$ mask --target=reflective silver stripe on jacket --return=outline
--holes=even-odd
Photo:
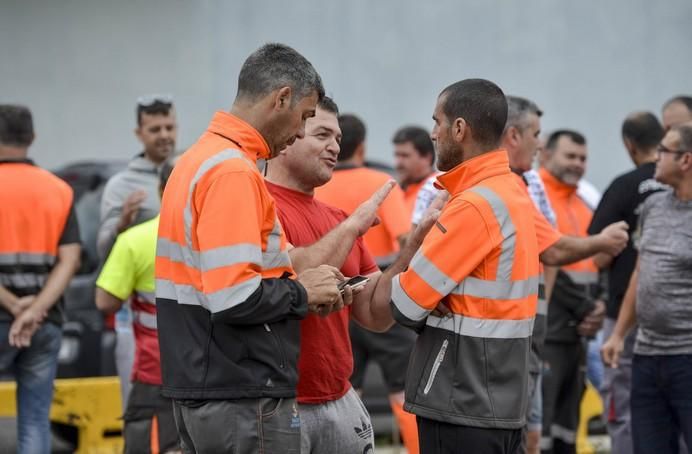
[[[527,338],[532,335],[534,321],[534,317],[526,319],[516,320],[481,319],[455,314],[453,316],[439,317],[432,315],[428,316],[426,324],[429,326],[449,331],[462,336],[467,336],[484,338],[509,339]]]

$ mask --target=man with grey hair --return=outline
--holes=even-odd
[[[654,114],[647,112],[633,112],[624,120],[621,131],[623,143],[636,168],[615,178],[606,190],[595,212],[589,228],[589,234],[597,233],[611,222],[624,221],[634,229],[638,224],[638,219],[642,204],[651,195],[666,187],[654,180],[656,149],[664,134],[661,124]],[[618,368],[605,368],[601,393],[607,418],[608,431],[611,437],[611,449],[613,454],[628,454],[632,452],[630,417],[631,362],[635,332],[627,337],[625,351],[622,356]],[[604,323],[603,336],[606,340],[612,331],[620,309],[621,303],[637,260],[637,252],[633,243],[629,243],[620,255],[615,258],[601,253],[594,261],[601,271],[607,271],[608,295],[606,302],[606,318]]]
[[[281,44],[266,44],[249,56],[240,70],[237,95],[230,112],[217,112],[199,140],[180,158],[168,182],[162,198],[156,261],[156,303],[164,396],[174,399],[174,415],[183,450],[187,453],[300,453],[300,422],[296,401],[297,363],[301,320],[310,311],[323,314],[352,300],[352,292],[345,290],[343,299],[336,285],[344,278],[337,268],[325,265],[311,269],[291,251],[278,218],[274,202],[256,165],[258,159],[272,159],[297,139],[305,137],[305,121],[315,115],[317,102],[325,96],[320,76],[308,60],[292,48]]]
[[[603,360],[612,367],[618,367],[627,334],[637,322],[638,327],[632,363],[631,420],[634,453],[678,453],[681,435],[687,446],[692,446],[692,386],[692,282],[692,156],[692,125],[674,126],[667,132],[657,149],[655,177],[657,181],[669,185],[671,189],[659,192],[648,197],[642,206],[639,223],[638,261],[623,300],[613,333],[602,348]]]

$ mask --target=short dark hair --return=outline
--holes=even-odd
[[[479,144],[490,147],[496,147],[501,139],[507,119],[508,109],[507,102],[504,94],[498,86],[490,81],[482,79],[467,79],[455,83],[444,89],[440,95],[443,99],[442,110],[450,122],[461,116],[470,126],[474,140]]]
[[[554,151],[561,136],[567,136],[571,141],[580,145],[585,145],[586,141],[585,137],[580,133],[576,131],[567,129],[561,129],[557,130],[550,134],[545,146],[546,150],[550,151]]]
[[[29,147],[33,141],[34,137],[34,131],[32,115],[29,109],[25,106],[17,105],[2,104],[0,107],[0,141],[3,145],[21,147]]]
[[[138,126],[142,126],[142,114],[153,115],[162,115],[166,116],[170,114],[170,112],[173,107],[173,103],[156,99],[151,104],[143,105],[138,102],[137,104],[136,111],[137,122]]]
[[[527,127],[526,120],[526,116],[529,114],[534,114],[541,118],[543,112],[534,102],[522,97],[508,95],[506,96],[508,107],[508,113],[505,131],[509,128],[513,126],[522,132]]]
[[[622,128],[622,137],[632,142],[634,146],[643,151],[649,150],[658,145],[663,137],[664,133],[663,127],[656,116],[649,112],[636,112],[627,116],[623,123]]]
[[[293,93],[292,102],[294,103],[315,92],[320,100],[324,97],[325,93],[321,78],[310,62],[302,55],[291,47],[276,43],[268,43],[261,47],[250,55],[245,61],[241,69],[238,80],[238,90],[237,97],[242,99],[257,100],[277,89],[286,86],[290,87]]]
[[[434,165],[435,159],[435,154],[434,145],[431,139],[430,134],[426,129],[418,126],[405,126],[396,131],[392,139],[393,144],[403,144],[409,142],[411,142],[413,146],[421,157],[430,157],[431,166]]]
[[[346,161],[353,157],[358,146],[364,143],[366,135],[366,128],[364,123],[356,116],[352,114],[343,114],[338,117],[338,122],[342,133],[342,137],[340,145],[340,151],[338,157],[338,161]]]
[[[664,110],[674,103],[681,103],[685,105],[688,111],[692,112],[692,96],[683,95],[679,95],[672,98],[665,102],[663,106],[663,110]]]
[[[317,107],[321,109],[336,115],[339,116],[339,110],[337,105],[332,98],[328,96],[325,96],[318,102]]]
[[[670,129],[673,131],[677,131],[680,136],[680,142],[679,149],[685,151],[692,151],[692,126],[685,124],[681,124]]]

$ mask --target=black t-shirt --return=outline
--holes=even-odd
[[[596,234],[601,232],[605,227],[614,222],[623,221],[627,222],[629,226],[630,239],[627,246],[620,255],[614,258],[609,269],[609,297],[606,310],[607,316],[611,318],[617,318],[619,310],[637,259],[637,252],[633,245],[634,233],[637,227],[641,204],[650,195],[666,187],[653,179],[655,168],[655,163],[646,163],[631,171],[616,178],[606,190],[594,214],[588,230],[588,234]]]

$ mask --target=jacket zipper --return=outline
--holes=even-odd
[[[279,366],[281,369],[285,369],[285,356],[283,347],[278,337],[278,334],[273,331],[270,327],[266,322],[264,325],[266,331],[271,335],[275,342],[276,346],[280,353],[280,362]]]
[[[443,360],[449,343],[448,339],[445,339],[438,353],[434,363],[429,377],[423,392],[424,396],[428,394],[431,388],[436,375]]]

